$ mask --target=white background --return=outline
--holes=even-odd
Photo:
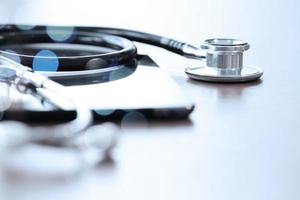
[[[197,108],[191,117],[191,123],[173,123],[151,124],[148,128],[138,129],[139,133],[131,133],[123,135],[118,150],[117,163],[115,167],[94,171],[83,178],[57,184],[21,183],[3,179],[0,183],[5,183],[5,187],[0,187],[0,199],[80,199],[88,196],[92,199],[164,199],[173,199],[238,200],[242,199],[257,200],[299,200],[300,196],[299,188],[300,128],[300,101],[299,66],[300,2],[295,0],[248,0],[197,0],[156,0],[98,1],[84,0],[80,1],[2,0],[0,4],[0,21],[37,24],[41,23],[75,25],[93,25],[129,28],[163,35],[192,43],[196,45],[207,38],[218,37],[230,37],[243,39],[249,41],[253,47],[246,55],[246,63],[262,67],[265,71],[262,83],[258,84],[239,86],[196,83],[186,79],[182,71],[188,62],[164,51],[153,48],[148,49],[155,59],[188,93],[196,101]]]

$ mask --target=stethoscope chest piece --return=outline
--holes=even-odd
[[[196,67],[189,67],[185,69],[186,73],[190,78],[203,81],[216,82],[242,82],[253,81],[259,79],[263,75],[263,71],[259,68],[251,66],[247,66],[243,65],[243,52],[250,48],[249,44],[240,40],[232,39],[209,39],[204,42],[200,48],[206,51],[206,64],[202,66]]]

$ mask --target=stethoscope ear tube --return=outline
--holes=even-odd
[[[202,60],[206,60],[206,65],[195,67],[188,67],[185,71],[190,78],[197,80],[215,82],[243,82],[257,80],[263,75],[263,70],[257,67],[243,65],[243,52],[249,49],[251,47],[248,43],[241,40],[233,39],[216,38],[207,40],[198,48],[192,45],[164,37],[152,34],[124,29],[101,27],[72,27],[68,26],[64,27],[44,26],[35,26],[32,30],[28,31],[20,30],[19,26],[11,25],[6,25],[0,30],[0,34],[2,31],[2,39],[6,37],[8,33],[12,33],[18,35],[20,32],[26,36],[31,33],[44,32],[46,33],[48,29],[54,30],[56,29],[60,30],[65,28],[68,29],[74,29],[74,34],[76,37],[76,33],[83,33],[90,34],[96,38],[98,34],[100,35],[104,34],[107,39],[107,44],[114,44],[114,40],[109,41],[111,37],[120,37],[117,43],[122,43],[122,38],[126,38],[125,41],[131,40],[148,44],[160,47],[175,53],[189,58]],[[116,56],[115,60],[126,58],[128,52],[120,52],[114,56]],[[130,55],[136,56],[136,49],[132,47]],[[106,54],[98,57],[105,60],[110,60],[110,58],[105,58]],[[86,59],[93,59],[91,56]],[[206,55],[202,52],[206,50]],[[84,60],[84,58],[80,58],[80,60]],[[63,61],[64,58],[59,58]],[[0,45],[1,43],[1,37],[0,39]]]
[[[7,58],[0,56],[0,60],[2,64],[0,68],[5,69],[15,70],[14,80],[11,80],[11,84],[15,84],[19,91],[29,93],[51,103],[55,105],[59,108],[64,110],[71,107],[75,110],[76,114],[76,118],[69,122],[55,125],[51,125],[46,127],[41,127],[37,126],[32,128],[34,133],[30,136],[31,142],[45,141],[50,142],[50,141],[55,143],[59,142],[63,142],[78,135],[88,128],[91,124],[93,119],[92,114],[90,110],[86,105],[81,102],[74,99],[70,99],[66,94],[65,87],[53,81],[42,75],[29,71],[29,68],[23,66]],[[58,98],[52,98],[54,97],[60,97]],[[61,103],[66,102],[68,103]]]
[[[38,27],[34,29],[26,31],[17,30],[17,28],[13,26],[6,26],[2,29],[0,29],[0,54],[6,57],[17,57],[24,66],[34,66],[34,59],[46,59],[48,63],[58,62],[58,71],[85,71],[90,69],[92,64],[93,69],[99,68],[99,69],[123,64],[135,58],[137,54],[137,47],[129,40],[116,36],[103,34],[103,33],[88,32],[79,30],[74,30],[69,38],[64,41],[57,41],[52,38],[46,30],[45,26],[43,31],[42,28]],[[42,57],[38,54],[40,50],[50,50],[53,49],[54,55]],[[53,30],[50,33],[58,36],[56,37],[67,33],[63,30],[59,29]],[[15,52],[8,51],[6,49],[12,50]]]
[[[125,38],[129,40],[143,43],[163,48],[171,52],[190,58],[197,59],[202,59],[206,57],[200,53],[203,52],[198,52],[199,48],[195,47],[195,46],[166,37],[164,37],[157,35],[143,32],[125,29],[118,28],[104,27],[94,27],[82,26],[78,27],[66,26],[50,26],[36,25],[31,31],[36,31],[47,32],[47,29],[56,30],[73,29],[73,33],[79,32],[83,32],[93,34],[102,34],[118,36],[122,38]],[[29,31],[25,31],[19,28],[20,26],[15,25],[11,24],[12,25],[3,25],[3,29],[0,29],[0,33],[7,33],[12,32],[16,33],[19,32],[23,32],[28,33]],[[21,26],[26,26],[25,24]],[[1,39],[0,42],[1,45]]]

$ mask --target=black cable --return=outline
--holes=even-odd
[[[125,38],[92,31],[86,31],[75,29],[70,37],[65,41],[55,41],[47,32],[45,27],[40,26],[30,30],[22,30],[13,25],[5,25],[0,31],[0,54],[9,58],[16,56],[20,58],[22,64],[26,66],[32,66],[37,53],[41,50],[51,50],[56,53],[56,57],[52,57],[42,58],[49,60],[59,60],[59,71],[76,71],[103,68],[124,64],[134,59],[137,54],[137,50],[133,42]],[[55,30],[51,31],[54,33],[61,34],[63,30],[59,29]],[[7,51],[8,49],[14,52]]]
[[[67,28],[65,29],[74,28],[75,31],[79,31],[95,33],[104,33],[109,35],[113,35],[129,39],[130,40],[143,43],[148,44],[166,49],[167,50],[180,55],[188,56],[184,49],[187,46],[192,49],[197,49],[197,48],[189,44],[165,37],[143,32],[117,28],[101,27],[93,27],[77,26],[73,27],[69,26],[49,26],[37,25],[39,26],[35,26],[33,30],[46,30],[47,28],[54,29],[56,28],[59,29]],[[1,30],[0,28],[0,33],[3,31],[22,31],[19,27],[21,26],[11,25],[5,25]],[[25,27],[27,26],[25,25],[21,25]]]
[[[180,55],[184,55],[183,48],[188,44],[174,40],[169,38],[156,35],[143,32],[136,31],[125,29],[114,28],[98,27],[76,27],[76,29],[84,31],[88,31],[102,33],[114,35],[126,38],[130,40],[147,44],[159,47]]]

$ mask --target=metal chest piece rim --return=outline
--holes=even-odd
[[[190,78],[202,81],[215,82],[221,82],[219,83],[227,82],[231,83],[238,82],[244,82],[253,81],[259,79],[263,74],[263,70],[257,67],[243,65],[243,55],[244,51],[246,51],[251,47],[248,43],[241,40],[233,39],[208,39],[201,45],[201,49],[206,51],[206,65],[198,67],[189,67],[185,69],[185,72]]]

